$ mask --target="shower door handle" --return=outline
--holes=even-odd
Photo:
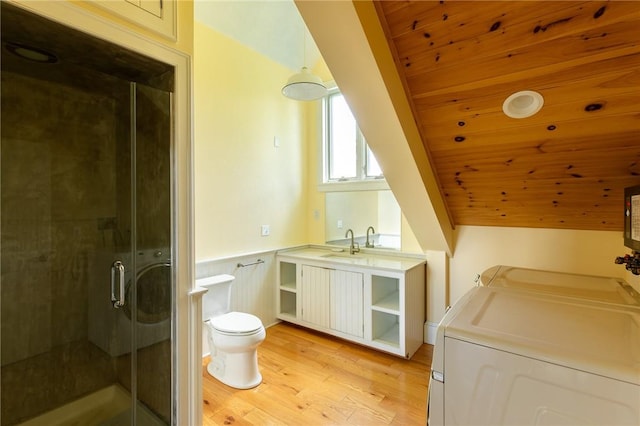
[[[125,305],[125,270],[124,265],[121,261],[117,260],[112,264],[111,271],[111,301],[113,304],[114,308],[119,308]],[[118,281],[119,293],[119,299],[115,293],[116,284],[116,280]]]

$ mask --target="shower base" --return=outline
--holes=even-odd
[[[130,394],[118,384],[107,387],[17,425],[18,426],[76,426],[80,425],[87,426],[115,426],[129,423],[131,415],[131,410],[130,406],[131,400]],[[138,402],[138,417],[136,425],[145,426],[156,426],[165,425],[149,410]]]

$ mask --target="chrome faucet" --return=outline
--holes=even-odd
[[[365,246],[368,248],[373,248],[374,246],[373,238],[373,234],[375,234],[375,230],[372,225],[367,228],[366,235],[366,241]],[[372,240],[370,243],[369,240],[369,231],[371,231]]]
[[[360,251],[359,244],[359,243],[354,242],[354,234],[352,230],[353,229],[348,229],[345,235],[345,238],[349,238],[349,232],[351,235],[350,254],[354,254]]]

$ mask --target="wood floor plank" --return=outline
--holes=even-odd
[[[267,338],[258,349],[259,364],[263,378],[263,383],[254,389],[240,390],[228,387],[206,373],[207,358],[203,359],[203,425],[409,425],[426,423],[426,400],[432,353],[432,346],[424,344],[409,361],[337,338],[285,323],[280,323],[267,329]]]
[[[324,417],[334,420],[339,420],[342,424],[354,413],[354,406],[345,402],[346,392],[342,393],[338,393],[330,391],[324,388],[317,391],[311,388],[301,391],[297,396],[309,404],[309,409],[318,411]]]
[[[213,413],[219,416],[222,414],[232,417],[237,418],[235,419],[245,417],[249,413],[255,409],[255,407],[243,398],[234,395],[224,401],[224,405],[220,406],[221,407]]]
[[[307,424],[326,424],[333,425],[348,424],[348,419],[352,412],[347,415],[328,406],[319,406],[311,405],[306,412],[309,415]]]
[[[232,410],[221,410],[213,414],[209,417],[206,417],[206,423],[203,419],[203,425],[229,425],[231,424],[239,426],[244,426],[253,425],[252,421],[247,420],[251,412],[245,413],[236,413]]]
[[[374,401],[358,398],[350,395],[346,397],[345,401],[353,405],[355,409],[353,414],[349,418],[349,424],[389,424],[395,416],[395,411],[388,410],[373,402]]]
[[[242,420],[246,421],[252,425],[260,425],[271,426],[288,425],[283,421],[274,417],[268,413],[259,409],[253,411]],[[233,425],[236,424],[232,422],[230,423],[223,423],[228,425],[229,424]]]

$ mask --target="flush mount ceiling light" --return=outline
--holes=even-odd
[[[518,119],[530,117],[537,113],[542,107],[544,103],[544,99],[540,93],[533,91],[519,91],[509,96],[503,103],[503,112],[509,117]]]
[[[42,63],[54,63],[58,62],[57,57],[53,54],[41,49],[25,45],[20,43],[10,42],[6,42],[4,45],[6,49],[15,55],[28,60],[35,62]]]
[[[295,100],[306,101],[315,100],[321,98],[327,94],[327,90],[322,81],[319,77],[311,73],[306,67],[302,67],[301,72],[293,75],[289,78],[286,84],[282,89],[282,93],[287,97]]]

